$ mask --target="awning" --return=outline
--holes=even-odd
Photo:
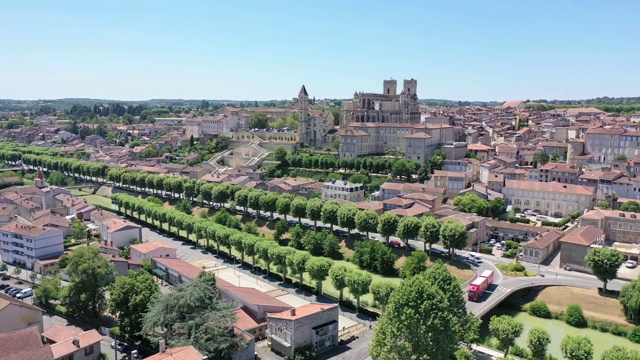
[[[157,268],[152,271],[156,276],[161,277],[165,277],[166,273],[166,272],[160,269]]]

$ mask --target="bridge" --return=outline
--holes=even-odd
[[[543,286],[568,286],[586,288],[597,288],[602,286],[602,282],[594,278],[578,275],[561,274],[550,271],[535,277],[510,277],[502,276],[494,278],[494,283],[485,293],[478,302],[467,301],[467,310],[479,317],[486,315],[491,310],[503,301],[510,295],[519,290]],[[611,290],[620,290],[625,282],[613,281],[608,283],[607,288]],[[492,265],[485,263],[484,268],[489,268],[499,275],[499,270]],[[463,285],[463,291],[467,291],[468,284]]]

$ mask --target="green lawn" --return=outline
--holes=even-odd
[[[89,203],[95,205],[99,205],[111,208],[112,204],[112,202],[110,198],[101,196],[99,195],[82,195],[78,194],[79,197],[85,199]]]

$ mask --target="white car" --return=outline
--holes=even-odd
[[[633,260],[629,260],[625,262],[625,266],[628,268],[635,268],[637,266],[637,262]]]
[[[33,290],[32,288],[28,288],[19,292],[16,296],[17,299],[23,299],[29,297],[33,295]]]

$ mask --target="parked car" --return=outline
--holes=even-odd
[[[412,251],[416,250],[416,246],[412,244],[408,243],[407,242],[406,247],[407,249]]]
[[[0,285],[0,290],[3,290],[11,286],[8,284],[3,284],[5,283],[1,284]]]
[[[7,294],[12,290],[16,288],[12,286],[9,286],[4,289],[4,293]]]
[[[9,292],[8,295],[13,296],[11,297],[15,297],[19,292],[23,290],[22,288],[15,288]]]
[[[473,253],[469,253],[469,259],[474,262],[478,263],[482,263],[483,261],[477,254]]]
[[[502,244],[498,243],[495,248],[498,250],[502,250]]]
[[[541,215],[537,215],[536,218],[537,221],[543,221],[548,219],[545,216]]]
[[[625,266],[628,268],[635,268],[637,266],[637,262],[633,260],[629,260],[625,262]]]
[[[23,299],[28,297],[33,296],[33,290],[32,288],[29,288],[25,289],[16,294],[16,298],[19,299]]]
[[[125,343],[118,340],[111,342],[111,348],[114,349],[115,349],[120,352],[126,352],[128,345]]]
[[[446,253],[444,251],[437,248],[432,248],[431,251],[432,254],[442,255]]]
[[[394,247],[402,247],[402,243],[400,241],[396,240],[390,240],[389,242],[389,246]]]

